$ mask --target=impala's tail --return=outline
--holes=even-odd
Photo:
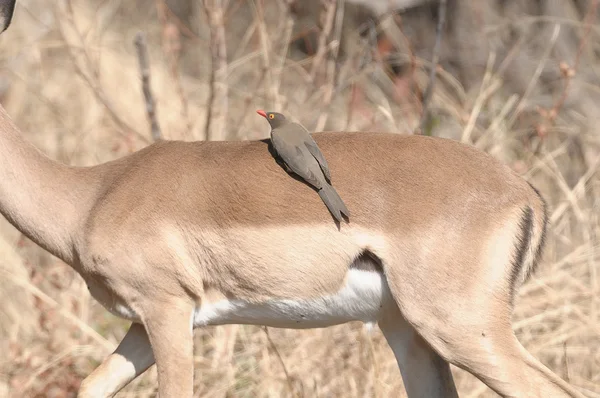
[[[534,192],[532,199],[526,208],[524,208],[519,223],[519,233],[516,245],[516,251],[512,261],[512,270],[510,282],[511,298],[514,298],[517,290],[534,272],[542,254],[544,246],[548,221],[548,212],[546,202],[537,190],[529,183]]]
[[[328,184],[324,184],[323,188],[318,191],[320,197],[334,217],[340,222],[342,221],[342,213],[348,218],[350,217],[350,213],[347,208],[345,204],[337,192],[332,186]]]
[[[0,33],[4,32],[9,26],[11,22],[13,16],[16,0],[0,0]]]
[[[546,202],[537,189],[531,186],[536,194],[536,210],[534,210],[534,216],[532,241],[533,249],[532,256],[530,260],[530,266],[524,280],[525,280],[529,277],[531,273],[535,271],[535,267],[539,261],[545,244],[548,222],[548,207]]]

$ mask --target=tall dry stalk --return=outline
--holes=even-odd
[[[330,4],[326,4],[323,11],[323,16],[325,20],[329,22],[330,14],[334,13],[335,28],[334,37],[332,43],[332,57],[326,61],[327,68],[326,71],[326,82],[323,88],[324,89],[323,102],[323,109],[317,120],[315,131],[320,131],[325,128],[328,118],[331,104],[334,96],[336,75],[336,64],[339,52],[339,47],[341,42],[341,38],[344,12],[344,2],[339,2],[336,8],[336,2],[332,1]]]
[[[68,47],[70,56],[78,74],[87,84],[98,100],[105,108],[111,118],[119,128],[119,132],[128,140],[133,136],[139,139],[145,144],[151,143],[146,136],[138,131],[121,117],[114,107],[108,93],[102,87],[98,65],[91,57],[89,53],[89,43],[86,43],[85,37],[77,25],[71,0],[67,0],[64,5],[64,9],[57,12],[60,23],[58,25],[62,39]],[[71,36],[75,36],[77,43],[71,42]],[[129,151],[133,151],[132,146]]]
[[[265,21],[265,13],[263,1],[251,1],[254,11],[254,22],[257,26],[258,30],[261,53],[262,69],[259,81],[263,82],[265,86],[266,102],[271,106],[278,101],[278,89],[274,83],[272,60],[272,49],[273,47],[270,39]]]
[[[203,3],[210,30],[210,48],[212,67],[211,66],[209,97],[205,130],[205,137],[208,141],[222,138],[226,132],[227,127],[228,105],[228,69],[226,43],[224,20],[224,14],[228,1],[224,0],[206,0]]]
[[[438,8],[438,22],[436,26],[436,38],[432,54],[431,68],[429,76],[429,81],[423,97],[421,119],[418,127],[415,133],[421,134],[428,133],[425,129],[430,117],[429,110],[429,106],[432,98],[436,80],[439,57],[439,53],[441,45],[441,40],[446,20],[446,0],[440,0]]]
[[[182,23],[172,16],[164,0],[156,0],[156,6],[158,15],[162,30],[162,45],[163,51],[168,61],[171,77],[177,91],[181,105],[181,115],[185,122],[186,128],[185,134],[186,138],[192,131],[192,123],[189,114],[189,106],[186,94],[181,83],[181,77],[179,71],[179,63],[181,55],[181,26],[185,27]]]
[[[148,58],[148,54],[145,36],[143,32],[138,32],[135,36],[134,42],[136,49],[139,62],[140,71],[142,82],[142,89],[145,99],[146,111],[150,125],[151,134],[154,141],[162,139],[161,131],[157,120],[156,109],[156,104],[151,90],[150,77],[150,67]]]
[[[321,0],[323,9],[320,18],[320,32],[318,40],[317,51],[313,60],[312,66],[310,74],[312,80],[315,81],[328,49],[327,42],[333,28],[336,12],[335,14],[337,0]]]

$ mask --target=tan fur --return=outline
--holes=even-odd
[[[25,141],[3,110],[0,114],[0,211],[21,231],[75,268],[86,281],[93,296],[112,313],[134,322],[118,349],[83,382],[79,396],[112,396],[156,361],[161,397],[183,397],[193,395],[192,325],[194,310],[236,299],[259,305],[275,300],[289,300],[310,310],[312,306],[303,302],[337,294],[347,281],[350,266],[382,273],[394,299],[383,299],[377,319],[398,360],[409,396],[457,396],[448,363],[466,368],[503,396],[581,396],[522,349],[510,327],[512,293],[511,280],[524,208],[533,209],[533,235],[524,266],[530,268],[544,222],[543,201],[523,179],[488,155],[452,140],[378,133],[320,133],[313,135],[329,162],[336,186],[354,212],[350,224],[337,224],[311,188],[286,174],[271,156],[265,142],[159,142],[126,157],[90,168],[67,167],[50,160]]]

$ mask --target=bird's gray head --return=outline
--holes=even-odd
[[[16,0],[0,0],[0,33],[4,32],[9,26],[11,22],[16,2]]]
[[[274,129],[286,123],[287,121],[286,117],[283,114],[275,112],[266,112],[262,110],[258,110],[257,113],[265,118],[269,123],[272,129]]]

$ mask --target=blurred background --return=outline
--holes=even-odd
[[[599,249],[600,73],[600,13],[597,0],[448,0],[433,93],[422,118],[439,14],[438,1],[414,0],[59,0],[18,0],[11,27],[0,38],[0,101],[30,141],[51,158],[74,165],[91,165],[121,157],[153,142],[134,38],[141,32],[146,42],[156,120],[163,138],[181,140],[247,140],[268,138],[269,128],[255,109],[279,110],[312,130],[386,131],[401,134],[419,133],[464,141],[494,155],[535,185],[549,202],[551,224],[544,259],[535,276],[521,289],[516,304],[513,326],[521,342],[537,358],[590,397],[600,397],[600,282]],[[129,326],[92,301],[82,279],[66,265],[35,246],[1,218],[0,233],[0,397],[74,397],[82,379],[115,347]],[[196,330],[195,389],[197,397],[401,397],[405,395],[395,359],[377,327],[371,330],[353,323],[327,329],[299,331],[235,325]],[[119,394],[123,397],[156,397],[156,371],[153,367]],[[459,393],[465,397],[495,397],[479,380],[453,367]]]

